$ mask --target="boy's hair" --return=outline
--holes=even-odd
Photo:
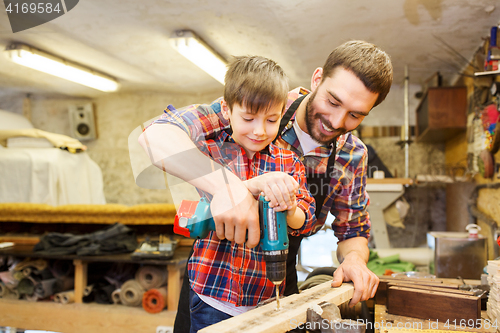
[[[230,109],[236,104],[247,108],[248,112],[255,114],[261,111],[267,111],[271,106],[283,104],[283,110],[286,106],[289,87],[288,86],[288,80],[282,68],[275,61],[259,56],[237,56],[229,65],[225,77],[224,98]]]
[[[352,40],[345,43],[334,49],[327,59],[323,67],[323,73],[322,80],[333,75],[335,68],[340,66],[356,75],[364,84],[369,91],[379,94],[374,106],[378,105],[386,98],[391,86],[393,78],[393,69],[391,61],[388,55],[373,44],[363,41]]]

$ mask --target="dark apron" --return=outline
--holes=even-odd
[[[323,174],[309,173],[306,174],[307,182],[309,188],[314,188],[316,193],[312,193],[316,203],[316,210],[315,214],[318,219],[319,217],[321,209],[329,191],[329,186],[330,182],[329,171],[333,171],[335,161],[336,141],[334,141],[333,152],[328,159],[327,168],[327,172]],[[287,259],[287,274],[284,295],[287,296],[298,293],[296,263],[297,256],[300,244],[304,236],[293,236],[289,235],[289,251]],[[280,123],[279,136],[283,131],[296,111],[305,96],[302,96],[293,102],[283,117]]]

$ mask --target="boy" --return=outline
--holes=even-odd
[[[276,146],[272,143],[278,132],[281,116],[287,101],[288,88],[287,79],[282,69],[273,60],[255,56],[251,57],[237,57],[230,65],[225,78],[224,97],[208,105],[194,105],[178,111],[170,105],[157,123],[175,123],[191,137],[200,151],[244,181],[249,193],[256,198],[263,193],[277,212],[287,210],[287,222],[291,235],[309,235],[317,230],[314,200],[306,188],[305,168],[294,153]],[[211,232],[207,238],[195,242],[193,254],[188,263],[188,272],[190,284],[191,333],[195,331],[253,308],[260,302],[272,297],[275,289],[274,284],[266,278],[265,265],[260,247],[251,248],[218,238],[215,232]],[[219,122],[224,130],[216,135],[201,136],[203,129],[192,126],[194,119],[190,119],[195,113],[199,122]],[[219,193],[218,187],[223,191],[227,191],[222,181],[211,188],[199,188],[200,194],[210,199]],[[146,138],[140,137],[141,145],[146,148]],[[232,181],[227,172],[225,184]],[[196,186],[196,177],[189,182]],[[170,169],[166,162],[161,168]],[[282,293],[286,281],[281,286]],[[232,230],[225,230],[227,235]],[[216,215],[212,206],[212,214]],[[147,136],[147,129],[143,136]]]

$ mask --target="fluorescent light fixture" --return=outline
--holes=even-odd
[[[52,55],[23,44],[12,44],[5,49],[4,54],[12,61],[18,64],[40,71],[105,92],[112,92],[118,90],[118,83],[112,78],[93,70]]]
[[[205,43],[191,31],[187,30],[181,30],[174,32],[170,39],[171,45],[181,54],[221,83],[224,84],[224,79],[227,68],[227,61],[223,59],[220,55]]]

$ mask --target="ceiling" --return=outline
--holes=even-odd
[[[291,86],[309,86],[311,75],[315,68],[320,66],[334,47],[349,39],[362,39],[378,45],[391,56],[395,70],[395,84],[403,84],[405,64],[410,67],[410,83],[421,84],[437,71],[442,72],[445,82],[452,81],[489,34],[490,27],[500,22],[500,3],[495,0],[246,0],[81,0],[74,8],[55,20],[21,32],[12,33],[6,12],[0,11],[0,49],[14,42],[21,42],[101,71],[117,78],[121,82],[121,92],[137,92],[148,91],[188,93],[207,93],[221,90],[220,84],[181,56],[170,45],[167,38],[177,29],[191,29],[223,56],[254,54],[262,55],[276,60],[289,76]],[[68,95],[98,97],[104,93],[19,66],[0,56],[0,92],[62,93]]]

